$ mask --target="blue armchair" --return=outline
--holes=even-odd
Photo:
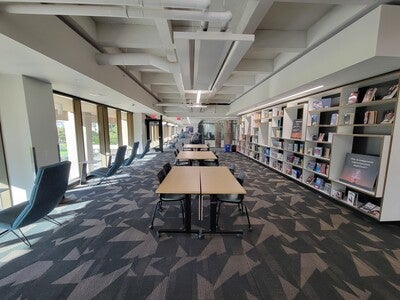
[[[36,177],[31,195],[29,201],[14,206],[0,211],[0,228],[7,229],[0,234],[1,236],[9,232],[11,232],[27,245],[31,248],[31,244],[28,239],[21,230],[21,227],[31,224],[42,218],[59,225],[61,224],[48,215],[61,201],[67,189],[71,162],[67,161],[39,168]],[[17,229],[22,236],[19,236],[16,232]]]
[[[137,156],[140,160],[141,159],[149,152],[150,148],[151,139],[150,141],[150,139],[148,140],[147,141],[142,153]]]
[[[101,178],[99,182],[96,184],[100,184],[105,178],[112,176],[117,172],[124,162],[125,158],[125,155],[127,147],[125,144],[124,146],[120,146],[117,151],[114,162],[108,167],[104,167],[96,169],[89,173],[90,174],[86,177],[89,178],[93,177],[97,178]]]
[[[133,146],[130,156],[126,159],[124,160],[123,165],[124,166],[130,166],[135,158],[136,158],[137,153],[139,145],[139,142],[135,142],[133,145]]]

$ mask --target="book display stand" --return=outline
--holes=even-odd
[[[241,116],[238,128],[239,152],[275,170],[308,187],[379,221],[400,221],[400,201],[397,200],[400,190],[398,182],[400,170],[400,161],[392,153],[400,153],[400,117],[398,117],[398,96],[399,72],[387,75],[383,75],[303,98],[292,100],[278,106],[271,106],[255,112]],[[365,122],[365,115],[370,118]]]

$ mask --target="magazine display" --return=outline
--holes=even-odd
[[[295,119],[293,122],[292,130],[291,134],[291,138],[294,139],[301,139],[302,137],[302,122],[304,122],[300,119]]]
[[[352,191],[348,191],[348,193],[346,201],[349,205],[355,206],[357,205],[358,193]]]
[[[390,111],[385,112],[384,118],[381,123],[382,124],[389,124],[393,123],[395,115],[394,111],[392,110]]]
[[[351,153],[347,153],[342,171],[339,180],[367,190],[372,191],[378,174],[379,162],[379,157],[374,156]]]
[[[348,113],[344,114],[344,116],[343,121],[344,125],[350,125],[354,124],[354,113]]]
[[[396,85],[391,86],[388,91],[386,95],[382,98],[383,100],[388,99],[394,98],[398,90],[398,84],[394,84]]]
[[[374,100],[376,91],[377,91],[377,88],[369,88],[366,92],[362,102],[364,103],[366,102],[370,102]]]
[[[358,92],[352,92],[349,97],[348,100],[347,104],[354,104],[358,102]]]

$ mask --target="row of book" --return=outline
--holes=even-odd
[[[317,173],[322,173],[320,174],[328,175],[329,173],[329,164],[327,163],[316,162],[315,160],[309,160],[307,164],[306,169],[313,171]]]
[[[291,168],[292,167],[287,167],[285,170],[285,174],[288,175],[289,175],[297,179],[301,180],[301,174],[302,176],[301,169]]]
[[[286,162],[288,162],[298,166],[301,166],[302,164],[302,158],[291,154],[288,154],[286,158]]]
[[[323,178],[313,175],[310,175],[306,178],[305,183],[313,187],[324,192],[325,193],[330,195],[331,189],[331,184],[323,179]]]
[[[311,147],[307,148],[307,155],[318,157],[330,158],[330,147]]]

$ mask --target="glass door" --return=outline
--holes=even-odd
[[[2,138],[1,133],[1,124],[0,126],[0,209],[8,208],[8,207],[12,206],[11,195],[9,187],[7,172],[5,157]]]

